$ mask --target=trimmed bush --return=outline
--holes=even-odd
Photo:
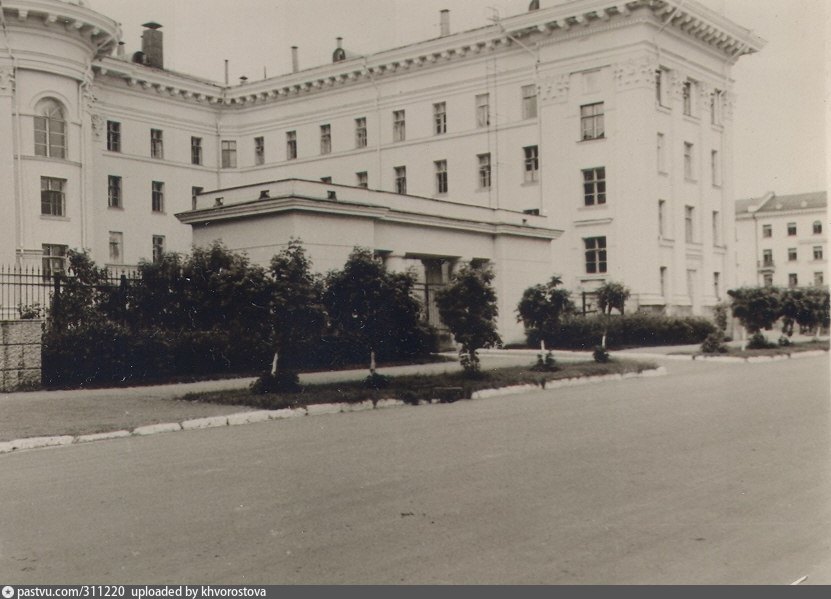
[[[642,347],[667,345],[700,344],[717,329],[712,322],[702,317],[673,317],[644,313],[637,313],[623,316],[574,316],[563,319],[555,331],[542,337],[548,347],[588,351],[599,343],[605,330],[607,335],[606,348],[614,348],[638,346]],[[539,345],[540,337],[536,331],[530,331],[527,343],[532,346]]]
[[[757,331],[750,338],[747,345],[747,349],[770,349],[777,346],[776,345],[767,341],[766,337],[762,333]]]
[[[604,347],[600,346],[596,346],[593,351],[593,358],[596,363],[608,363],[610,360],[610,356]]]
[[[724,336],[720,329],[708,335],[701,346],[701,352],[711,354],[720,353],[726,353],[728,350],[724,342]]]

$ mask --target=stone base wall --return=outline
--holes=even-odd
[[[41,366],[42,322],[37,320],[0,321],[0,392],[7,392],[38,387],[41,383]]]

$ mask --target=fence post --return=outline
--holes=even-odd
[[[60,296],[61,290],[60,273],[57,272],[53,274],[53,283],[54,287],[53,290],[52,303],[50,313],[50,317],[53,319],[59,313],[60,305]]]

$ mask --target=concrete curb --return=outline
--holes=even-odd
[[[405,406],[404,401],[392,397],[375,401],[366,401],[353,404],[343,403],[313,404],[305,407],[274,410],[260,410],[236,413],[231,415],[209,417],[187,420],[180,423],[164,423],[136,427],[132,431],[124,430],[82,435],[75,437],[67,435],[59,436],[25,438],[0,443],[0,454],[10,453],[18,450],[62,446],[137,436],[147,436],[169,432],[201,430],[220,427],[241,425],[307,416],[356,412]],[[486,389],[473,392],[471,399],[479,399],[517,394],[530,391],[548,390],[565,387],[586,385],[595,383],[666,375],[666,367],[662,366],[656,369],[643,371],[639,373],[616,374],[565,379],[549,382],[544,386],[533,384],[519,385],[494,389]],[[418,404],[429,404],[429,401],[423,401]]]

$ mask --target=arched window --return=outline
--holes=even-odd
[[[815,221],[813,224],[813,234],[818,235],[822,234],[823,228],[822,222],[820,221]]]
[[[37,105],[34,120],[34,131],[35,155],[57,158],[66,158],[66,124],[63,107],[56,100],[48,99],[42,101]]]

